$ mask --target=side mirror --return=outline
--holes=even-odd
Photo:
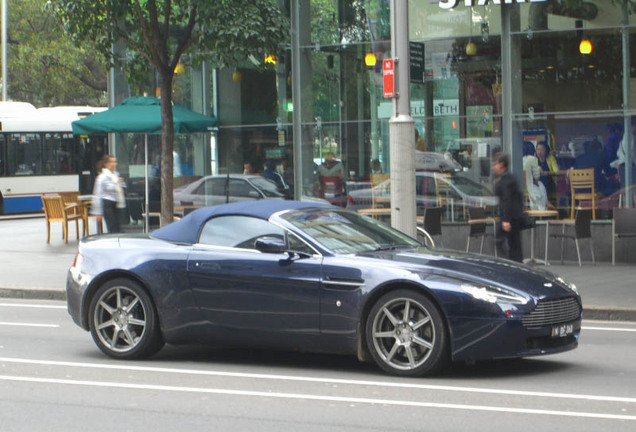
[[[262,198],[258,191],[252,190],[251,190],[248,192],[248,196],[251,198],[258,199]]]
[[[255,249],[261,252],[266,253],[281,254],[287,252],[287,244],[285,240],[280,238],[268,236],[264,236],[259,238],[255,242]]]

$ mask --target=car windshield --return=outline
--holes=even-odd
[[[462,176],[457,175],[452,177],[451,178],[451,182],[461,191],[465,194],[471,196],[493,196],[492,192],[486,187],[472,180]]]
[[[384,224],[371,218],[347,211],[346,210],[326,209],[298,210],[286,213],[280,216],[326,248],[338,254],[354,254],[372,251],[406,247],[410,248],[422,246],[419,242]]]
[[[278,190],[277,185],[273,182],[265,178],[261,177],[252,177],[248,180],[262,192],[265,196],[269,198],[273,198],[284,197],[284,195]]]

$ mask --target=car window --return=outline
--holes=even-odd
[[[297,252],[305,253],[311,255],[316,253],[314,250],[301,240],[292,233],[288,233],[288,247],[290,251]]]
[[[492,192],[486,187],[468,178],[458,175],[451,178],[451,182],[461,191],[467,195],[474,196],[493,196]]]
[[[193,192],[193,194],[200,195],[212,195],[223,196],[226,194],[225,191],[226,178],[210,178],[212,179],[207,179],[198,186]]]
[[[199,238],[199,243],[202,244],[227,247],[254,249],[254,243],[257,238],[265,236],[277,237],[281,239],[285,237],[285,231],[281,228],[267,221],[256,218],[244,216],[224,216],[211,219],[204,225]]]
[[[314,209],[305,211],[301,210],[287,212],[280,217],[296,227],[331,251],[343,254],[352,254],[366,252],[388,247],[419,247],[420,243],[404,234],[376,220],[355,213],[328,208],[323,210]]]
[[[275,198],[284,197],[284,195],[278,190],[277,185],[273,182],[263,177],[253,177],[249,179],[257,189],[258,188],[267,198]]]
[[[260,195],[257,190],[250,185],[247,181],[240,179],[230,179],[229,190],[230,196],[235,197],[260,198]]]

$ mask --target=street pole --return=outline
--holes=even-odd
[[[293,128],[293,155],[294,177],[294,200],[302,200],[303,185],[302,154],[302,127],[301,123],[302,119],[301,106],[301,85],[300,64],[301,60],[300,55],[300,0],[291,0],[291,7],[292,47],[291,51],[292,71],[292,80]]]
[[[391,51],[394,58],[396,82],[396,92],[393,102],[393,114],[389,122],[390,150],[391,202],[391,226],[413,237],[417,236],[416,223],[415,158],[415,149],[414,122],[410,112],[410,66],[408,12],[408,0],[391,0]]]
[[[8,79],[7,72],[7,0],[2,0],[2,34],[1,38],[2,50],[2,101],[7,101],[7,83]]]
[[[623,134],[623,145],[625,149],[625,171],[624,176],[625,192],[625,207],[632,207],[633,205],[631,193],[627,193],[629,187],[634,180],[632,176],[633,171],[632,167],[634,154],[632,153],[634,136],[631,132],[630,108],[630,96],[631,92],[630,83],[630,65],[629,38],[629,32],[628,28],[629,18],[629,13],[628,2],[624,1],[622,7],[623,12],[622,17],[622,27],[621,31],[622,47],[623,71],[623,78],[622,82],[623,90],[624,133]]]

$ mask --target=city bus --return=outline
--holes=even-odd
[[[107,136],[73,136],[71,122],[107,108],[100,107],[68,106],[37,108],[30,104],[22,102],[0,102],[0,214],[12,214],[42,212],[41,194],[69,191],[80,191],[81,195],[91,193],[97,159],[107,150]]]

